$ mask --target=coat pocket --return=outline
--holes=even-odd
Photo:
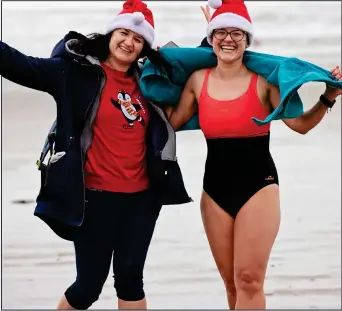
[[[46,172],[41,175],[45,174],[45,182],[44,186],[63,188],[67,187],[68,184],[67,181],[69,177],[70,171],[71,154],[64,152],[63,156],[55,155],[54,153],[50,159],[45,171]]]

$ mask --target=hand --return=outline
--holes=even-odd
[[[334,100],[337,97],[342,94],[342,89],[332,88],[334,87],[327,86],[326,89],[325,93],[326,97],[330,100]],[[342,74],[340,70],[339,66],[337,66],[331,70],[331,73],[337,80],[342,82]]]
[[[168,118],[170,118],[171,115],[174,109],[174,107],[170,105],[164,105],[163,108]]]
[[[143,64],[144,64],[148,58],[147,57],[146,55],[145,58],[144,56],[142,60]],[[158,52],[160,50],[160,46],[157,46],[156,49]]]
[[[211,14],[209,5],[207,5],[204,7],[202,6],[200,7],[208,23],[209,23],[211,18]]]

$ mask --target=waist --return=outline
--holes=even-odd
[[[277,175],[275,165],[269,150],[269,135],[256,137],[242,138],[208,139],[207,138],[208,151],[205,169],[204,180],[215,180],[215,184],[223,186],[229,184],[233,184],[243,186],[247,181],[250,182],[263,180],[269,176],[273,178]]]
[[[114,192],[135,192],[145,190],[149,186],[149,181],[146,164],[146,149],[136,151],[131,154],[126,153],[125,150],[115,149],[109,150],[105,148],[97,148],[96,143],[93,143],[88,152],[86,162],[84,167],[85,173],[85,183],[86,187],[103,190]]]
[[[235,165],[241,163],[245,166],[252,166],[266,160],[270,157],[269,146],[270,137],[269,133],[262,136],[247,137],[239,138],[224,138],[206,139],[208,152],[207,155],[207,161],[211,161],[215,162],[219,165],[226,165],[231,162]]]
[[[149,188],[149,180],[147,174],[143,174],[137,178],[128,178],[125,176],[114,176],[106,175],[108,176],[99,175],[95,175],[89,174],[85,171],[85,187],[89,189],[93,189],[105,191],[109,192],[122,193],[133,193],[143,191]]]

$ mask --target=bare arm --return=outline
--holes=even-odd
[[[323,118],[327,111],[327,107],[319,100],[313,107],[297,118],[291,119],[282,119],[283,122],[291,129],[296,132],[301,134],[305,134],[318,125]],[[271,87],[269,94],[269,100],[272,107],[274,109],[279,105],[280,101],[280,96],[279,89],[275,87]],[[332,99],[327,96],[328,100],[332,100]]]
[[[321,121],[327,112],[327,108],[319,99],[316,104],[312,108],[305,112],[300,117],[292,119],[283,119],[282,121],[291,129],[296,132],[301,134],[305,134],[318,125]],[[269,91],[269,96],[268,96],[270,104],[274,110],[280,103],[280,96],[279,89],[274,86],[270,86]],[[328,100],[332,101],[341,94],[341,90],[334,89],[329,87],[328,86],[323,94]],[[340,71],[335,72],[332,70],[333,75],[338,79],[342,80]]]
[[[181,95],[180,100],[176,108],[167,107],[166,110],[167,116],[168,114],[169,121],[174,130],[176,131],[180,128],[187,122],[191,119],[191,117],[195,114],[197,109],[196,104],[196,99],[194,91],[195,73],[190,76]]]

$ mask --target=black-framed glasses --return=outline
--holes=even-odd
[[[214,37],[218,40],[224,40],[229,34],[230,36],[230,37],[234,42],[238,42],[242,40],[245,37],[246,33],[245,31],[239,29],[228,32],[227,30],[223,29],[218,29],[214,31]]]

